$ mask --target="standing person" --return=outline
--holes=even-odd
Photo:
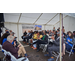
[[[65,33],[65,30],[63,25],[63,33]]]
[[[53,31],[56,31],[55,27],[53,27]]]

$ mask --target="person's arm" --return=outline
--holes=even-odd
[[[18,52],[19,48],[20,47],[15,48],[12,44],[10,47],[11,54],[12,53],[16,54]]]
[[[53,43],[57,46],[61,45],[60,44],[59,42],[53,41]]]
[[[7,39],[3,39],[2,46],[3,44],[3,43],[7,41]]]
[[[73,39],[72,41],[68,40],[69,43],[73,44]]]
[[[58,41],[55,41],[54,37],[53,39],[53,43],[57,46],[61,45],[60,44],[58,39]]]

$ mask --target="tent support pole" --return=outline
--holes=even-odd
[[[62,60],[61,57],[62,46],[62,42],[61,37],[62,39],[62,33],[61,35],[62,31],[61,32],[62,28],[62,16],[61,12],[59,16],[60,18],[60,62]]]

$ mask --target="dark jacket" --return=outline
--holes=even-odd
[[[44,42],[48,43],[48,36],[46,35],[44,39]]]
[[[59,46],[60,44],[60,38],[59,37],[54,41],[53,42],[53,43],[55,46]]]
[[[8,51],[14,56],[17,58],[18,58],[18,52],[19,48],[17,47],[16,49],[11,43],[7,41],[5,42],[4,43],[2,47],[4,49],[7,51]]]
[[[26,36],[27,35],[27,31],[26,33],[25,31],[23,35]]]

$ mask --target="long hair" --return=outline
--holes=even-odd
[[[10,35],[8,33],[4,33],[0,40],[0,44],[2,45],[3,39],[6,38],[8,38],[6,37]]]
[[[73,38],[73,34],[70,30],[68,33],[68,36],[70,32],[71,34],[70,38]]]

